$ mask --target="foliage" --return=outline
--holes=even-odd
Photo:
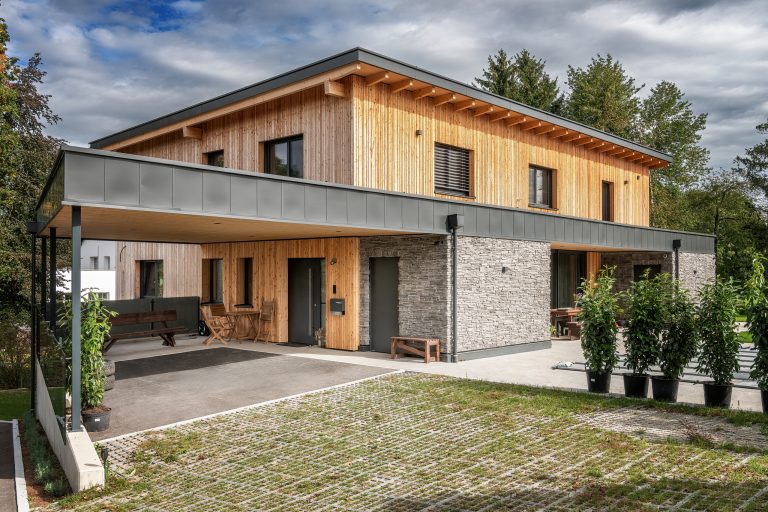
[[[47,441],[31,411],[24,415],[24,433],[34,476],[35,482],[41,485],[46,494],[53,497],[63,496],[69,490],[66,478],[50,448]]]
[[[757,353],[751,371],[750,378],[756,381],[761,389],[768,390],[768,283],[765,264],[767,260],[763,255],[755,255],[753,259],[753,272],[746,286],[746,299],[748,327]]]
[[[604,57],[600,55],[595,56],[586,69],[567,66],[567,84],[571,90],[564,107],[566,115],[575,120],[593,127],[629,139],[634,134],[641,108],[640,100],[636,96],[643,86],[635,86],[635,80],[627,75],[621,63],[608,54]]]
[[[616,340],[618,329],[616,322],[616,317],[619,311],[618,296],[612,289],[615,282],[613,267],[605,267],[600,272],[596,280],[583,280],[581,286],[583,292],[575,305],[582,309],[577,318],[581,323],[581,343],[587,362],[587,368],[592,371],[600,373],[611,372],[613,368],[618,362],[618,356],[616,348]]]
[[[27,387],[30,379],[31,340],[29,328],[11,320],[0,318],[0,389],[13,389]]]
[[[45,126],[57,123],[60,119],[52,111],[48,105],[51,96],[42,94],[37,90],[45,76],[40,55],[36,53],[23,67],[16,57],[7,57],[6,48],[9,38],[5,21],[0,17],[0,316],[24,321],[28,316],[30,272],[30,237],[26,230],[26,222],[33,218],[36,203],[54,159],[60,141],[44,134]],[[57,249],[61,262],[68,261],[68,244],[63,244]]]
[[[738,170],[747,178],[754,189],[762,194],[763,198],[763,207],[765,208],[765,201],[768,200],[768,138],[762,142],[750,148],[746,149],[744,156],[740,156],[736,158],[736,165]],[[756,128],[759,134],[768,136],[768,121],[757,126]]]
[[[29,410],[31,402],[30,393],[29,389],[15,389],[11,390],[0,390],[0,420],[8,421],[21,418],[25,412]]]
[[[658,276],[652,279],[648,268],[639,280],[634,283],[626,297],[626,310],[627,328],[624,341],[626,352],[626,366],[637,374],[646,374],[650,367],[657,362],[659,355],[659,341],[664,325],[664,308],[665,304],[661,282],[666,278]]]
[[[696,354],[699,342],[699,338],[696,321],[695,306],[688,291],[680,286],[680,282],[665,274],[660,281],[660,285],[664,302],[664,318],[659,349],[659,358],[658,363],[664,377],[668,379],[678,379],[682,377],[686,365]]]
[[[545,111],[557,111],[562,101],[557,84],[557,78],[552,78],[545,70],[546,62],[542,59],[538,59],[526,49],[519,52],[510,60],[502,48],[496,55],[488,57],[488,69],[483,69],[483,78],[476,78],[476,83],[484,90]]]
[[[737,289],[732,280],[725,280],[718,278],[714,282],[703,285],[700,290],[699,295],[698,320],[701,339],[697,371],[712,378],[715,384],[722,385],[730,385],[734,373],[739,370],[738,354],[739,344],[735,329],[735,318],[737,314],[737,304],[738,296]]]
[[[118,314],[104,307],[100,298],[93,290],[89,290],[81,302],[81,399],[83,409],[94,408],[102,405],[104,394],[104,376],[102,350],[104,338],[109,335],[111,324],[109,320]],[[64,345],[66,353],[71,353],[72,347],[71,331],[72,319],[72,306],[71,301],[66,301],[60,315],[60,324],[66,326],[67,333]],[[68,386],[71,390],[72,367],[68,366]]]

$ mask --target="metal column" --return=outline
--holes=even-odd
[[[47,237],[41,237],[41,250],[40,259],[41,263],[40,276],[40,310],[45,314],[47,314],[47,279],[46,281],[47,273],[47,259],[48,255],[47,246]]]
[[[73,206],[71,223],[72,227],[71,242],[72,261],[71,272],[71,296],[72,318],[71,324],[72,354],[72,381],[71,385],[72,391],[72,431],[81,431],[81,421],[80,417],[81,405],[81,305],[80,297],[81,283],[80,255],[81,251],[81,211],[79,206]]]
[[[50,305],[48,309],[49,321],[51,331],[55,338],[56,334],[57,311],[56,310],[56,251],[56,228],[52,227],[50,229],[50,243],[49,254],[50,258],[49,273],[49,297]]]
[[[31,409],[34,413],[36,406],[36,359],[37,349],[36,345],[38,324],[36,300],[37,286],[37,238],[35,233],[31,233],[31,270],[30,309],[31,339],[30,346],[31,376],[30,385],[31,383],[30,404]]]

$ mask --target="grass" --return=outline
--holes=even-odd
[[[35,482],[41,486],[46,495],[53,497],[59,497],[65,495],[69,489],[66,478],[48,444],[47,440],[38,423],[30,411],[24,414],[24,433]]]
[[[107,443],[113,461],[121,455],[130,462],[122,477],[111,477],[106,488],[64,498],[52,506],[77,510],[362,510],[625,510],[768,510],[768,451],[768,439],[757,428],[768,426],[768,417],[762,414],[659,403],[426,375],[401,375],[386,377],[189,424],[176,428]],[[639,434],[653,414],[668,419],[667,412],[681,413],[678,438],[654,440]],[[638,427],[626,432],[616,432],[600,417],[628,410],[642,409]],[[726,442],[717,441],[724,427],[733,432]],[[745,440],[758,438],[758,446],[746,447]]]
[[[18,389],[16,390],[0,390],[0,420],[6,420],[19,419],[23,417],[24,413],[30,409],[30,394],[28,389]]]

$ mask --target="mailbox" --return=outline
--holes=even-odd
[[[330,314],[336,316],[340,316],[345,314],[345,299],[341,298],[331,298],[330,301]]]

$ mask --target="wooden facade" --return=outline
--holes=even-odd
[[[116,248],[117,254],[116,277],[116,293],[117,299],[131,299],[140,297],[140,279],[139,262],[143,260],[163,260],[164,273],[163,278],[163,295],[169,297],[200,296],[201,257],[202,258],[201,246],[196,244],[184,244],[132,242],[118,242]]]

